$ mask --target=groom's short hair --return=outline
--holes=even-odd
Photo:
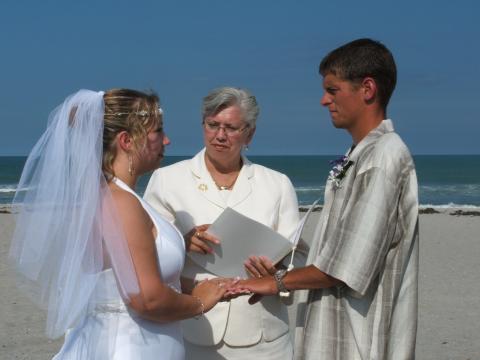
[[[392,54],[384,45],[377,41],[366,38],[361,38],[345,44],[334,50],[324,57],[320,64],[319,69],[320,74],[324,77],[329,74],[333,74],[341,79],[354,83],[360,83],[365,77],[370,77],[375,80],[378,90],[378,99],[381,106],[385,111],[396,84],[397,72],[395,62]]]

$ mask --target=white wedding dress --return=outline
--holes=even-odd
[[[183,338],[179,321],[161,324],[142,319],[131,310],[126,307],[119,294],[113,272],[110,268],[100,274],[92,299],[89,313],[80,324],[67,331],[64,343],[60,351],[53,359],[58,360],[122,360],[133,359],[152,360],[167,359],[171,360],[184,359],[184,351]],[[142,199],[125,184],[119,180],[115,179],[116,184],[125,190],[135,195],[148,213],[156,227],[158,235],[155,240],[156,244],[160,271],[163,281],[176,291],[180,292],[180,274],[184,264],[185,250],[184,239],[177,229],[162,217]]]

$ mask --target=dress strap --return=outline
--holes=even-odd
[[[132,194],[136,197],[139,198],[139,197],[134,190],[130,188],[127,184],[118,178],[116,177],[115,176],[112,180],[115,184],[124,190]]]

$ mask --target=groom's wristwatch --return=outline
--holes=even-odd
[[[275,272],[273,276],[275,280],[279,294],[282,297],[287,297],[290,295],[290,291],[286,288],[284,282],[283,284],[283,279],[286,275],[288,271],[285,269],[280,269]]]

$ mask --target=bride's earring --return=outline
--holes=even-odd
[[[132,158],[129,154],[128,157],[128,161],[129,165],[128,167],[128,171],[131,177],[132,175],[133,177],[134,171]]]
[[[248,151],[249,149],[249,148],[248,144],[247,144],[243,145],[243,147],[244,151]]]

